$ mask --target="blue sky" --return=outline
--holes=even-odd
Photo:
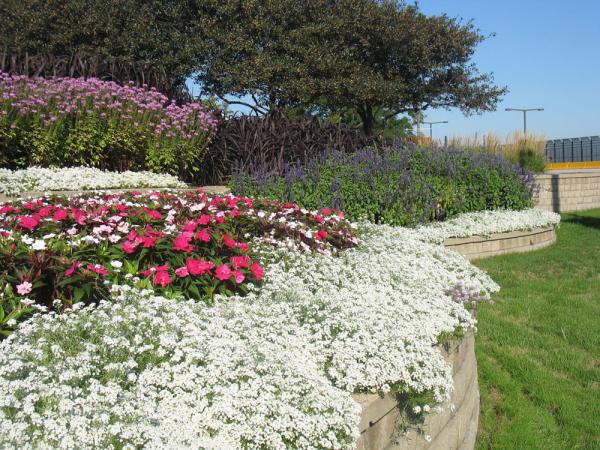
[[[418,5],[427,14],[446,13],[450,16],[474,20],[475,25],[485,34],[496,32],[495,36],[480,44],[473,60],[483,72],[494,72],[496,83],[508,86],[510,92],[506,95],[496,111],[466,118],[458,111],[430,111],[426,116],[429,121],[448,120],[449,124],[434,125],[434,137],[493,132],[503,136],[517,129],[522,129],[522,113],[503,111],[507,107],[543,107],[546,111],[527,113],[528,131],[542,133],[548,138],[576,137],[600,134],[600,0],[557,1],[551,0],[420,0]]]
[[[521,108],[543,107],[546,111],[527,113],[528,131],[544,134],[548,139],[600,135],[600,0],[420,0],[418,5],[427,14],[445,14],[473,21],[483,34],[496,34],[479,45],[473,60],[482,72],[493,72],[498,85],[507,85],[510,91],[499,105],[497,111],[466,117],[459,111],[431,110],[426,112],[426,121],[449,120],[448,124],[435,125],[433,131],[434,138],[441,139],[445,136],[473,136],[491,132],[503,136],[522,128],[522,112],[504,112],[505,107]]]

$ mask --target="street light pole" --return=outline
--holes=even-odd
[[[444,121],[428,122],[424,121],[423,124],[429,124],[430,126],[430,140],[433,140],[432,136],[432,132],[433,126],[434,124],[447,123],[448,123],[448,121]]]
[[[526,116],[527,118],[527,112],[532,111],[544,111],[544,108],[505,108],[505,111],[518,111],[523,112],[523,132],[526,137],[527,131],[527,121]]]

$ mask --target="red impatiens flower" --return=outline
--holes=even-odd
[[[215,271],[215,275],[219,280],[224,281],[230,278],[232,274],[230,268],[225,264],[221,264]]]
[[[195,238],[203,242],[209,242],[211,239],[211,237],[207,229],[203,229],[196,233]]]
[[[57,210],[56,210],[53,216],[53,220],[56,221],[62,221],[68,218],[68,214],[67,210],[63,209],[59,209]]]
[[[66,278],[67,277],[71,277],[76,270],[80,267],[81,263],[80,261],[75,261],[70,268],[66,270],[64,274]]]
[[[154,276],[154,281],[153,279],[154,284],[160,286],[164,287],[169,285],[172,281],[170,276],[166,270],[157,270]]]
[[[237,270],[237,269],[242,268],[246,268],[248,267],[250,262],[250,258],[246,255],[241,255],[243,256],[234,256],[230,258],[230,261],[233,268]]]
[[[151,248],[155,246],[156,246],[156,239],[151,237],[145,236],[143,236],[139,239],[141,239],[143,249],[144,248]]]
[[[222,233],[223,238],[223,242],[225,246],[231,249],[235,248],[236,247],[236,243],[234,239],[232,237],[225,233]]]
[[[188,258],[186,261],[186,266],[188,273],[195,276],[197,275],[201,275],[210,271],[214,267],[214,263],[200,259],[194,259]]]
[[[144,271],[140,272],[141,276],[148,277],[158,272],[164,272],[168,271],[168,265],[160,265],[162,266],[151,267]]]
[[[91,271],[99,274],[104,276],[109,274],[107,273],[109,273],[105,267],[100,264],[87,264],[86,268]]]
[[[123,251],[128,254],[134,253],[137,246],[138,245],[134,242],[130,241],[126,241],[121,246]]]
[[[53,206],[46,206],[38,211],[39,216],[43,218],[49,216],[53,208]]]
[[[162,217],[161,213],[155,210],[153,210],[147,207],[143,207],[142,210],[146,213],[148,214],[151,219],[156,220],[162,218]]]
[[[327,238],[328,234],[328,232],[322,229],[319,229],[315,236],[316,241],[317,240],[324,240]]]
[[[248,252],[249,250],[249,244],[242,242],[238,242],[236,245],[239,250],[244,253]]]
[[[187,223],[182,227],[182,231],[187,232],[194,232],[197,227],[197,222],[193,221],[191,221]]]
[[[184,232],[174,239],[173,246],[174,250],[178,251],[191,252],[194,248],[190,245],[190,241],[193,235],[191,232]]]
[[[203,225],[207,225],[211,220],[211,216],[204,214],[203,213],[197,222],[198,224]]]
[[[39,220],[34,217],[30,216],[21,216],[18,220],[18,224],[23,228],[27,229],[31,231],[39,225]]]
[[[258,281],[262,280],[264,276],[264,272],[261,266],[256,262],[250,266],[250,270],[251,270],[253,274],[255,279]]]

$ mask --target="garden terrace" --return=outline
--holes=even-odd
[[[2,446],[10,448],[18,444],[81,447],[196,445],[224,448],[295,447],[353,448],[359,435],[360,409],[353,394],[401,395],[410,425],[418,430],[428,411],[447,408],[453,384],[453,367],[439,352],[440,341],[469,332],[475,325],[469,305],[486,300],[499,286],[460,256],[436,243],[453,232],[433,229],[430,233],[367,223],[349,224],[338,210],[308,211],[296,205],[232,196],[208,196],[202,192],[181,194],[155,192],[43,198],[4,204],[1,211],[3,279],[9,286],[2,297],[4,335],[0,368]],[[79,428],[67,426],[75,409],[81,419]],[[497,211],[495,223],[502,224],[502,211]]]

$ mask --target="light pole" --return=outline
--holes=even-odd
[[[429,124],[430,126],[430,140],[434,140],[432,138],[432,133],[433,125],[435,124],[448,123],[448,121],[444,121],[428,122],[424,121],[421,123],[425,124]]]
[[[518,111],[523,112],[523,128],[524,136],[526,136],[527,132],[527,121],[526,116],[527,112],[532,111],[544,111],[544,108],[505,108],[505,111]]]

